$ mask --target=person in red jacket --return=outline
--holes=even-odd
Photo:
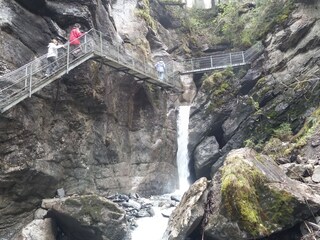
[[[76,23],[72,29],[70,33],[69,39],[70,45],[70,51],[74,57],[76,57],[80,54],[82,50],[81,51],[80,41],[80,37],[84,35],[80,30],[81,27],[80,24]]]

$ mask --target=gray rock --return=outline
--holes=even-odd
[[[201,178],[192,185],[189,189],[183,196],[181,201],[171,214],[169,219],[168,226],[164,234],[163,239],[169,240],[178,239],[185,239],[190,232],[199,224],[203,217],[204,211],[203,206],[205,201],[208,182],[206,178]]]
[[[172,195],[171,194],[170,199],[177,202],[180,202],[182,197],[181,195]]]
[[[124,205],[122,206],[129,208],[127,207],[133,208],[139,210],[141,209],[141,204],[133,200],[129,199],[128,202],[122,202],[121,205]]]
[[[43,219],[46,214],[47,214],[47,210],[40,208],[36,210],[34,214],[34,219]]]
[[[219,145],[215,137],[211,136],[212,137],[206,137],[196,148],[194,154],[194,166],[197,179],[198,178],[202,176],[209,176],[210,174],[210,168],[213,163],[219,158],[220,154],[219,149]]]
[[[320,166],[318,165],[317,165],[314,170],[312,177],[312,180],[317,183],[320,183]]]
[[[312,176],[314,169],[313,165],[309,164],[300,164],[292,163],[288,163],[280,166],[283,169],[287,176],[288,176],[293,179],[300,180],[301,180],[305,177],[307,177]]]
[[[45,219],[43,220],[38,219],[34,220],[22,229],[20,236],[15,239],[21,239],[19,238],[26,240],[56,240],[57,231],[57,227],[55,223],[52,219]]]
[[[59,198],[61,198],[65,197],[65,192],[63,188],[59,188],[58,190],[57,188],[57,194]]]
[[[112,240],[126,239],[128,236],[128,230],[126,225],[125,212],[114,203],[102,197],[94,195],[87,195],[83,196],[76,196],[64,198],[48,199],[44,199],[42,203],[42,207],[49,210],[45,218],[53,218],[59,225],[63,229],[65,233],[75,239],[83,240],[92,239],[100,239],[104,238]]]
[[[314,211],[320,207],[320,196],[305,184],[288,178],[276,164],[273,160],[250,149],[246,148],[232,151],[228,154],[223,166],[214,177],[209,189],[212,193],[212,198],[208,200],[210,213],[207,217],[207,223],[205,227],[205,233],[206,237],[220,240],[261,238],[269,235],[282,229],[290,227],[310,217]],[[246,215],[246,211],[250,211],[258,217],[253,219]],[[263,212],[265,218],[261,218],[260,212]],[[282,201],[281,205],[277,206],[278,201]],[[250,226],[256,226],[252,229]]]

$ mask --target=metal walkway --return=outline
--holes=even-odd
[[[176,92],[181,92],[182,86],[180,85],[179,76],[173,71],[172,66],[167,66],[166,69],[165,79],[161,82],[158,78],[157,73],[153,65],[145,59],[138,59],[133,57],[118,45],[112,45],[108,40],[107,36],[96,30],[92,29],[81,37],[81,44],[79,50],[70,51],[69,43],[60,55],[56,62],[52,63],[57,66],[50,76],[46,77],[45,72],[49,66],[47,62],[46,54],[25,65],[0,77],[0,112],[2,113],[19,103],[55,80],[68,73],[73,69],[90,59],[95,59],[119,71],[124,72],[133,76],[138,80],[144,81],[156,85],[165,89],[170,89]]]
[[[264,48],[261,42],[254,45],[246,51],[237,52],[221,53],[213,54],[208,56],[197,58],[189,59],[182,62],[184,69],[179,74],[186,74],[201,73],[214,70],[223,69],[230,67],[235,67],[247,65],[252,63],[252,61],[256,59],[262,52]]]
[[[220,54],[216,54],[204,57],[186,60],[181,63],[184,70],[179,72],[173,70],[173,64],[167,64],[166,68],[165,79],[162,81],[159,80],[153,64],[145,59],[138,59],[133,57],[118,45],[112,45],[107,39],[109,38],[94,28],[81,37],[80,51],[76,54],[76,50],[70,51],[69,43],[54,64],[57,66],[50,76],[46,77],[45,72],[49,66],[47,62],[46,54],[21,67],[0,77],[0,112],[2,113],[19,103],[55,80],[68,73],[73,69],[90,59],[98,60],[107,65],[117,70],[132,75],[137,80],[141,80],[178,93],[182,93],[182,86],[180,82],[179,74],[189,74],[198,73],[231,67],[246,65],[251,63],[262,52],[263,48],[261,43],[255,45],[246,51],[242,52]]]

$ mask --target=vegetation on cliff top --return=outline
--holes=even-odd
[[[190,33],[190,38],[193,43],[197,42],[202,43],[206,42],[213,45],[221,44],[225,44],[240,48],[251,46],[258,40],[260,40],[277,25],[283,24],[288,18],[294,7],[293,0],[280,1],[276,0],[266,1],[268,0],[259,0],[254,7],[240,2],[234,2],[227,4],[222,4],[218,5],[216,10],[193,9],[189,10],[188,15],[184,22],[184,26]],[[198,41],[199,36],[202,40]]]

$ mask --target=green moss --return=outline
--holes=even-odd
[[[142,9],[138,9],[136,12],[136,15],[140,17],[145,20],[145,21],[149,27],[150,27],[155,31],[157,30],[155,21],[151,15],[150,12],[150,5],[149,0],[142,0],[144,7]]]
[[[290,222],[293,211],[294,199],[289,193],[280,191],[278,192],[271,190],[265,185],[266,179],[259,171],[248,164],[240,157],[234,157],[232,158],[227,158],[225,165],[222,169],[222,177],[221,190],[222,194],[223,208],[228,218],[238,223],[240,228],[248,233],[255,238],[263,235],[267,235],[276,230],[279,225],[283,226]],[[258,161],[263,162],[263,157]]]
[[[209,75],[204,75],[204,79],[202,85],[202,89],[208,94],[211,101],[209,105],[206,110],[208,113],[213,111],[215,109],[222,105],[226,101],[226,97],[231,98],[232,98],[233,94],[231,83],[233,78],[235,75],[233,72],[232,68],[227,68],[222,71],[218,71],[214,72],[208,76]]]
[[[273,136],[276,138],[278,138],[283,141],[289,141],[292,137],[292,131],[290,123],[285,122],[285,123],[280,124],[280,126],[274,130],[274,132]]]
[[[317,108],[305,122],[305,123],[298,133],[293,137],[292,142],[295,143],[295,148],[300,148],[307,144],[308,139],[312,136],[316,129],[319,128],[320,124],[320,108]]]

